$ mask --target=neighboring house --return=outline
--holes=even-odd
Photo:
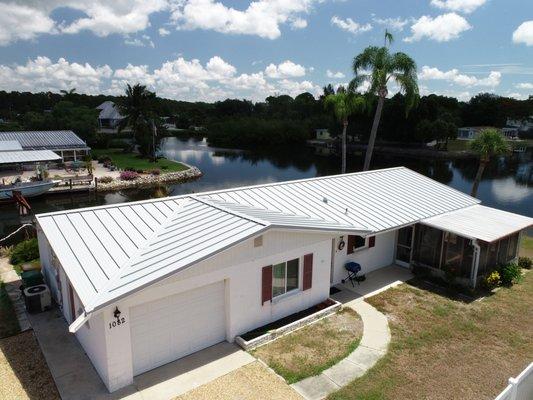
[[[110,101],[106,101],[95,108],[100,111],[98,118],[98,125],[101,130],[111,130],[116,131],[120,122],[124,117],[120,113],[118,108],[114,102]]]
[[[529,116],[529,117],[522,119],[514,119],[508,118],[505,124],[509,127],[513,127],[519,129],[519,131],[523,132],[527,132],[531,130],[533,130],[533,116]]]
[[[63,130],[59,131],[24,131],[0,132],[0,142],[18,142],[21,149],[25,151],[30,150],[51,150],[61,157],[61,161],[73,161],[80,160],[89,153],[90,149],[84,141],[80,138],[71,130]]]
[[[442,275],[443,269],[453,267],[459,280],[474,286],[479,277],[500,263],[516,258],[520,231],[533,225],[533,219],[479,205],[478,200],[406,168],[387,169],[285,182],[37,215],[37,228],[43,273],[56,301],[109,391],[114,391],[132,383],[132,377],[222,341],[233,342],[236,336],[313,306],[328,298],[330,288],[346,277],[345,262],[360,262],[363,274],[395,263],[410,269],[415,265]]]
[[[318,140],[331,140],[332,138],[328,130],[329,129],[322,128],[324,129],[315,129],[315,133],[316,137],[314,137]]]
[[[501,128],[501,132],[504,137],[509,140],[515,140],[519,139],[519,129],[515,127],[503,127],[505,128]]]
[[[471,140],[475,139],[482,130],[489,129],[495,129],[499,130],[502,135],[507,139],[514,140],[518,139],[519,130],[515,127],[506,127],[499,129],[500,128],[484,127],[462,127],[458,129],[457,139],[464,140]]]

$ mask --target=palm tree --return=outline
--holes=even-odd
[[[384,102],[388,93],[387,84],[394,80],[399,85],[400,89],[406,95],[406,114],[417,104],[419,91],[417,81],[417,69],[416,64],[413,59],[403,52],[390,53],[388,47],[394,40],[393,35],[386,30],[383,47],[369,46],[361,53],[354,58],[352,67],[355,77],[350,84],[350,90],[365,83],[369,86],[368,94],[377,94],[378,98],[378,102],[374,118],[371,132],[366,152],[363,170],[369,169]]]
[[[118,133],[122,132],[126,127],[130,127],[133,133],[134,138],[139,147],[139,150],[142,155],[152,154],[155,158],[155,142],[153,137],[154,131],[153,127],[155,114],[154,115],[153,104],[155,97],[155,93],[148,91],[145,86],[138,84],[133,85],[127,84],[125,92],[126,95],[119,106],[120,112],[124,117],[120,122],[118,126]]]
[[[76,92],[76,88],[71,88],[73,89],[65,90],[60,90],[61,95],[65,97],[69,97],[75,93]]]
[[[476,197],[479,185],[485,168],[492,157],[505,154],[509,151],[509,146],[504,138],[498,130],[494,128],[489,128],[481,131],[478,135],[472,142],[470,145],[471,149],[479,155],[480,161],[478,169],[472,187],[471,196]]]
[[[340,87],[336,94],[330,94],[326,96],[324,103],[326,108],[332,108],[334,113],[337,118],[343,125],[342,142],[342,162],[341,173],[346,173],[346,135],[348,124],[348,120],[349,116],[357,112],[362,112],[366,107],[366,102],[364,97],[352,91],[347,91],[342,87]]]

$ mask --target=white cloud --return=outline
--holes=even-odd
[[[399,31],[403,31],[404,27],[410,22],[410,19],[402,19],[401,17],[397,17],[395,18],[373,18],[373,21],[378,24],[385,26],[393,30]]]
[[[331,23],[336,26],[345,31],[355,34],[366,32],[372,29],[372,25],[368,23],[363,25],[356,22],[350,18],[343,19],[336,16],[331,17]]]
[[[54,22],[46,13],[41,10],[13,3],[2,4],[2,9],[0,13],[0,45],[7,45],[18,40],[30,40],[36,38],[39,34],[55,32]]]
[[[236,68],[228,63],[218,56],[215,56],[210,59],[206,65],[206,70],[210,73],[213,78],[217,79],[227,78],[233,76],[236,72]]]
[[[167,29],[163,27],[159,28],[158,31],[159,35],[163,37],[166,36],[170,35],[171,32]]]
[[[296,64],[289,60],[277,65],[270,63],[265,69],[265,73],[269,78],[273,78],[277,79],[281,78],[300,77],[305,76],[307,70],[302,65]]]
[[[154,43],[148,35],[142,35],[141,37],[137,37],[133,38],[128,35],[125,38],[124,43],[131,46],[142,47],[149,46],[153,48],[156,47]]]
[[[341,79],[345,78],[345,74],[339,71],[337,72],[332,71],[328,69],[326,72],[326,76],[329,78],[336,79]]]
[[[47,57],[40,56],[33,60],[29,60],[25,65],[12,66],[0,65],[0,87],[4,90],[29,91],[33,92],[46,91],[58,91],[64,89],[76,88],[77,92],[82,93],[97,94],[102,92],[102,81],[110,78],[112,74],[112,69],[107,65],[95,67],[88,64],[71,63],[63,58],[54,63]]]
[[[321,0],[258,0],[251,2],[245,10],[238,10],[215,0],[174,0],[171,5],[172,12],[171,17],[179,29],[191,30],[200,29],[213,30],[222,33],[256,35],[263,38],[276,39],[281,35],[280,26],[288,23],[294,29],[301,29],[307,26],[307,22],[300,16],[308,13],[314,4]]]
[[[422,16],[411,25],[412,36],[404,39],[407,42],[413,42],[426,38],[440,42],[446,42],[458,38],[462,32],[466,31],[472,28],[466,19],[455,13],[448,13],[433,18],[429,16]]]
[[[514,43],[522,43],[528,46],[533,46],[533,20],[529,20],[531,21],[526,21],[521,24],[513,33],[512,38]]]
[[[0,45],[7,45],[17,40],[27,40],[36,38],[39,34],[50,33],[77,34],[81,31],[88,30],[101,37],[113,34],[120,34],[125,35],[145,30],[150,24],[150,14],[168,9],[168,0],[123,0],[119,1],[97,0],[48,0],[46,1],[26,1],[26,5],[11,3],[2,3],[2,11],[0,15]],[[60,8],[68,8],[84,14],[70,22],[57,22],[52,19],[53,12]]]
[[[419,80],[443,80],[462,86],[472,86],[495,87],[500,84],[502,74],[498,71],[491,71],[487,77],[483,78],[477,78],[476,76],[461,74],[456,68],[448,71],[442,71],[435,67],[423,66],[421,71],[418,75]]]
[[[470,13],[472,12],[481,6],[486,3],[487,0],[432,0],[430,4],[438,8],[453,11],[466,13]]]
[[[526,83],[519,83],[515,85],[517,88],[522,89],[532,90],[533,88],[533,83],[528,82]]]

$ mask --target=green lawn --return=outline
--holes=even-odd
[[[466,140],[459,140],[455,139],[457,140],[449,140],[448,145],[448,151],[462,151],[469,150],[469,145],[470,141]]]
[[[371,304],[388,316],[392,337],[388,353],[366,375],[353,381],[345,387],[329,396],[329,400],[345,400],[446,399],[458,399],[465,400],[492,399],[507,386],[508,377],[516,376],[530,363],[533,352],[533,272],[528,272],[522,282],[510,288],[502,287],[492,296],[470,303],[453,300],[434,292],[432,287],[420,281],[401,285],[368,299]]]
[[[17,334],[20,330],[17,318],[11,301],[5,289],[4,283],[0,280],[0,338],[11,336]]]
[[[528,236],[524,234],[522,236],[520,252],[520,256],[526,256],[532,258],[533,258],[533,236]]]
[[[114,165],[121,169],[131,168],[137,170],[144,170],[159,169],[163,172],[174,172],[186,170],[188,167],[180,163],[162,158],[158,159],[156,164],[145,158],[142,158],[136,154],[130,153],[123,153],[121,149],[92,149],[91,152],[94,159],[96,159],[102,155],[106,155],[110,157]]]

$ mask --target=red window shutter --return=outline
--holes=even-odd
[[[266,266],[262,268],[262,305],[266,302],[272,300],[272,266],[270,265],[271,266]]]
[[[354,252],[355,240],[355,236],[351,235],[348,235],[347,246],[347,254],[351,254]]]
[[[312,286],[313,264],[313,255],[312,253],[304,256],[303,277],[303,286],[302,290],[307,290],[311,288]]]
[[[368,239],[368,247],[371,248],[375,246],[375,236],[370,236]]]

